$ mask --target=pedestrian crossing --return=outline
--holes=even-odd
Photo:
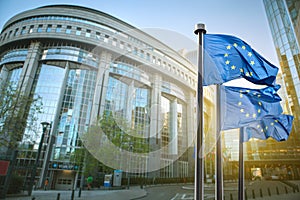
[[[169,200],[194,200],[194,193],[177,193],[174,197]],[[215,199],[215,195],[213,194],[204,194],[204,199],[208,200]]]

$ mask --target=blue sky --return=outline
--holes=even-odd
[[[0,0],[0,28],[2,29],[3,25],[8,19],[19,12],[50,4],[70,4],[88,7],[99,10],[118,18],[134,26],[159,37],[165,41],[168,45],[173,47],[177,50],[186,46],[190,42],[196,44],[197,38],[193,31],[196,23],[204,23],[208,33],[218,33],[234,35],[243,39],[262,55],[272,63],[278,66],[278,61],[274,47],[262,0],[163,0],[62,0],[8,0]],[[178,35],[181,39],[175,39],[170,36]]]

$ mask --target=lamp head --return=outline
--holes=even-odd
[[[41,124],[44,130],[46,128],[51,124],[49,122],[41,122]]]

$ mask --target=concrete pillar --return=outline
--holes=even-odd
[[[39,66],[39,62],[40,56],[42,53],[40,42],[32,42],[29,47],[27,57],[25,61],[23,66],[21,75],[19,83],[20,91],[24,93],[25,95],[30,93],[35,76],[37,70]]]
[[[160,116],[161,110],[161,90],[162,78],[160,75],[156,74],[153,77],[153,83],[151,97],[151,113],[150,120],[151,118],[150,125],[150,138],[153,140],[155,137],[156,143],[161,137],[162,126],[161,119],[161,114]]]
[[[177,98],[173,98],[175,99],[171,100],[170,111],[170,133],[169,137],[170,141],[169,144],[169,150],[168,148],[169,154],[176,155],[178,154],[178,132],[177,128],[178,124],[177,119]]]
[[[94,123],[97,119],[99,117],[103,115],[104,108],[105,104],[105,100],[108,82],[110,64],[112,60],[112,54],[106,51],[102,51],[101,55],[100,56],[100,62],[98,68],[96,84],[93,102],[92,109],[91,118],[91,122],[89,123]]]
[[[9,72],[10,71],[6,68],[5,64],[1,69],[0,74],[0,89],[2,86],[2,84],[6,83]]]
[[[135,92],[134,81],[130,81],[132,82],[128,85],[127,95],[126,110],[126,115],[125,115],[127,123],[127,125],[131,126],[132,116],[132,112],[136,112],[131,110],[133,109],[132,104],[133,99],[135,96]]]

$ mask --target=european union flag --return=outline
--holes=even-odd
[[[257,84],[266,85],[270,86],[275,85],[276,76],[278,72],[278,68],[269,62],[253,49],[247,43],[240,39],[236,37],[228,35],[212,34],[204,34],[204,68],[203,85],[220,84],[235,79],[240,78],[244,78],[253,83]]]
[[[248,126],[244,127],[244,142],[248,141],[251,138],[255,138],[265,140],[271,137],[276,140],[279,141],[285,141],[287,140],[292,129],[293,117],[294,116],[281,114],[282,115],[276,116],[267,116],[260,120],[249,124]]]
[[[230,129],[243,127],[254,121],[260,120],[264,117],[268,115],[280,115],[282,112],[282,108],[280,104],[281,99],[276,92],[281,87],[278,85],[275,87],[268,87],[261,89],[250,89],[246,88],[234,87],[225,86],[221,85],[221,106],[220,111],[221,117],[221,130],[226,130]]]

